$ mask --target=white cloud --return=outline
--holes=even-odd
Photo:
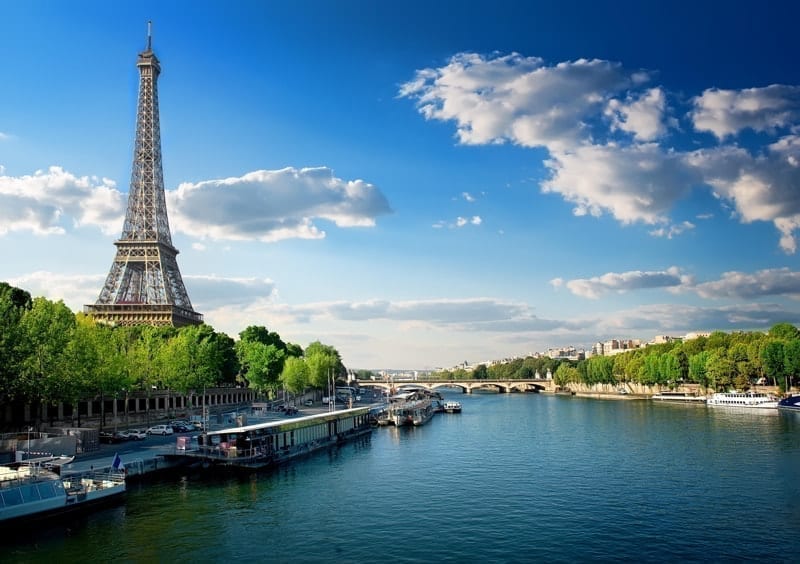
[[[170,220],[175,229],[199,238],[239,240],[255,240],[270,242],[291,238],[318,239],[326,235],[313,223],[313,219],[327,219],[340,227],[373,226],[377,216],[392,212],[388,203],[378,188],[361,180],[346,181],[335,177],[330,169],[321,167],[300,169],[288,168],[273,171],[261,170],[248,173],[240,177],[181,184],[176,191],[167,193]]]
[[[541,184],[544,193],[558,193],[566,200],[575,204],[574,214],[599,216],[606,210],[622,223],[643,222],[649,224],[668,223],[668,213],[676,201],[688,193],[693,173],[680,154],[662,151],[656,144],[640,144],[627,147],[612,145],[585,145],[568,152],[553,152],[551,158],[544,163],[553,171],[551,177]]]
[[[789,254],[797,250],[795,233],[800,227],[800,114],[800,86],[775,85],[741,90],[709,89],[691,100],[692,110],[688,115],[697,131],[709,131],[721,139],[747,129],[786,136],[771,145],[749,152],[735,145],[688,153],[665,147],[665,135],[678,126],[667,103],[667,93],[662,87],[643,88],[651,75],[644,71],[630,71],[611,61],[581,59],[547,66],[543,59],[516,54],[484,56],[472,53],[458,53],[442,67],[422,69],[400,89],[400,95],[413,98],[425,119],[454,122],[461,144],[513,143],[527,147],[543,147],[550,153],[544,164],[551,174],[541,185],[543,192],[556,194],[575,205],[574,214],[599,216],[607,212],[623,224],[639,222],[657,227],[649,232],[654,236],[673,237],[693,227],[692,223],[669,218],[677,201],[704,184],[711,186],[723,205],[732,202],[742,222],[771,221],[780,232],[780,247]],[[613,136],[614,130],[632,134],[632,138]]]
[[[687,231],[695,228],[695,225],[688,221],[684,221],[681,223],[676,225],[672,225],[652,230],[648,233],[656,237],[663,237],[670,239]]]
[[[74,275],[44,271],[36,271],[7,279],[6,282],[13,286],[27,290],[33,297],[42,296],[54,301],[63,300],[66,305],[75,311],[82,311],[84,305],[95,303],[99,296],[106,274]]]
[[[624,102],[614,98],[608,102],[605,113],[610,117],[612,130],[617,129],[633,134],[634,138],[639,141],[651,141],[664,136],[667,130],[664,118],[666,107],[666,96],[662,88],[652,88],[639,95],[629,94]]]
[[[597,116],[611,96],[648,78],[646,73],[627,74],[619,64],[607,61],[582,59],[545,66],[542,58],[524,57],[516,53],[487,57],[473,53],[461,53],[452,57],[446,66],[435,69],[429,68],[417,71],[415,78],[401,87],[399,95],[416,99],[419,111],[427,119],[456,122],[459,141],[465,144],[483,144],[509,141],[527,147],[545,146],[551,149],[562,149],[574,145],[587,137],[589,127],[585,120]]]
[[[708,89],[701,95],[693,99],[695,109],[690,115],[694,122],[695,130],[710,132],[720,139],[748,128],[758,131],[772,131],[794,125],[800,117],[800,86],[775,85],[759,88],[752,88],[740,90]]]
[[[3,132],[0,132],[0,141],[5,141],[10,139],[12,137],[8,134]],[[2,166],[0,166],[0,174],[2,174],[3,170],[2,171]]]
[[[755,157],[743,149],[731,146],[696,151],[688,156],[687,161],[700,173],[707,184],[713,187],[716,196],[732,202],[743,222],[772,221],[781,234],[780,246],[787,253],[795,253],[797,246],[794,233],[800,226],[800,173],[800,136],[789,135],[768,146],[764,154]]]
[[[117,190],[112,180],[86,176],[78,177],[60,167],[54,166],[45,171],[37,171],[32,175],[18,177],[0,176],[0,235],[15,231],[29,231],[38,235],[63,234],[69,225],[68,218],[75,227],[94,225],[99,227],[106,235],[121,232],[124,213],[123,195]]]
[[[758,271],[754,273],[746,273],[734,271],[724,273],[719,280],[697,284],[694,288],[698,295],[705,298],[724,298],[751,299],[766,296],[785,296],[795,299],[800,299],[800,273],[785,267],[784,268],[768,269]]]
[[[192,243],[191,248],[199,252],[203,252],[207,250],[207,246],[201,243],[195,242],[196,243]]]
[[[476,201],[476,198],[468,192],[462,192],[461,195],[464,200],[471,203]]]
[[[165,191],[172,232],[182,232],[198,238],[273,241],[289,238],[321,238],[326,235],[313,223],[314,219],[330,220],[339,227],[373,226],[377,216],[392,212],[382,193],[374,186],[361,180],[347,181],[334,177],[329,169],[322,167],[301,169],[288,168],[275,171],[255,171],[236,178],[181,184],[176,191]],[[0,175],[0,235],[15,231],[29,231],[39,235],[64,234],[69,227],[97,226],[107,235],[121,233],[127,196],[118,191],[113,180],[85,176],[79,177],[55,165],[47,170],[19,177]]]
[[[692,278],[682,272],[680,268],[674,266],[662,271],[632,271],[620,273],[609,272],[600,276],[586,279],[577,279],[566,281],[560,278],[551,279],[551,284],[557,288],[565,286],[575,295],[587,298],[596,299],[602,295],[611,292],[617,292],[621,293],[629,291],[643,289],[662,288],[675,289],[692,283]]]
[[[229,306],[234,307],[247,305],[260,300],[272,300],[276,297],[277,291],[274,282],[269,279],[262,279],[251,277],[225,277],[214,275],[190,275],[183,278],[194,307],[202,313],[206,310]]]
[[[614,336],[651,334],[652,335],[669,333],[679,335],[692,331],[705,330],[731,331],[736,330],[766,330],[776,323],[785,322],[800,324],[800,312],[787,310],[783,304],[759,304],[740,304],[718,307],[701,307],[677,304],[660,304],[646,305],[629,310],[617,312],[585,322],[597,335],[606,334]]]

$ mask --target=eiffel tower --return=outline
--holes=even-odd
[[[202,315],[194,311],[177,265],[176,256],[179,252],[172,244],[164,192],[157,89],[157,80],[161,70],[159,61],[153,52],[151,29],[148,22],[147,48],[138,55],[137,67],[140,73],[135,145],[127,210],[121,237],[114,243],[118,250],[96,304],[84,306],[85,311],[99,321],[114,325],[128,326],[132,325],[179,326],[203,323]]]

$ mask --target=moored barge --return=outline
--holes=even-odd
[[[216,466],[255,469],[277,465],[298,456],[323,448],[344,442],[361,435],[370,433],[372,429],[369,415],[370,407],[360,407],[282,420],[228,428],[209,432],[199,436],[197,448],[188,448],[181,454],[175,455],[195,458],[205,466]]]

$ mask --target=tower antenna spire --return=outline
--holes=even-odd
[[[151,34],[152,26],[152,21],[150,20],[148,21],[147,36],[147,49],[148,51],[152,50],[151,48],[152,32]]]

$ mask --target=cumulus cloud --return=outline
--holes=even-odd
[[[800,87],[774,84],[763,88],[751,88],[740,90],[708,89],[693,100],[694,108],[690,115],[696,130],[710,132],[720,139],[733,135],[744,129],[748,128],[758,131],[771,131],[795,125],[800,117]]]
[[[621,130],[632,134],[637,141],[651,141],[663,136],[667,130],[667,125],[664,117],[666,109],[666,96],[662,88],[652,88],[639,95],[630,94],[624,101],[613,99],[608,102],[605,112],[611,120],[611,128]]]
[[[172,232],[182,232],[194,237],[214,239],[274,241],[289,238],[321,238],[326,235],[314,223],[315,218],[329,220],[339,227],[374,226],[377,216],[391,212],[388,202],[377,187],[361,180],[343,180],[334,176],[328,167],[298,169],[290,168],[273,171],[262,170],[248,173],[241,177],[182,184],[175,191],[165,191]],[[15,231],[28,231],[41,235],[64,234],[69,227],[97,226],[107,235],[120,233],[123,225],[127,196],[119,191],[112,180],[87,176],[79,177],[55,165],[46,170],[19,177],[5,176],[0,170],[0,235]]]
[[[471,203],[476,201],[476,198],[468,192],[461,192],[461,197],[466,201]]]
[[[648,79],[648,74],[640,72],[628,73],[617,63],[601,60],[580,59],[547,66],[541,58],[517,54],[485,56],[473,53],[461,53],[452,57],[446,65],[438,69],[428,68],[418,71],[413,79],[400,87],[400,96],[416,99],[419,112],[427,119],[456,122],[458,140],[465,144],[480,144],[510,142],[528,147],[543,146],[556,149],[572,146],[586,137],[589,127],[585,120],[597,116],[613,95]]]
[[[732,202],[743,222],[771,221],[781,234],[780,246],[786,253],[795,253],[797,245],[794,233],[800,226],[800,142],[800,136],[789,135],[768,146],[763,154],[754,156],[740,147],[730,146],[699,150],[688,155],[687,160],[713,189],[716,196]]]
[[[719,280],[697,284],[694,288],[698,295],[705,298],[727,298],[750,299],[768,296],[785,296],[795,299],[800,299],[800,273],[785,267],[783,268],[761,270],[754,273],[748,273],[733,271],[724,273]]]
[[[575,204],[574,213],[579,216],[588,214],[599,216],[606,211],[623,223],[642,222],[649,224],[668,223],[668,213],[676,201],[688,194],[694,174],[691,168],[687,166],[681,154],[663,151],[656,144],[641,144],[625,147],[610,145],[584,145],[570,151],[554,151],[545,163],[552,171],[551,177],[542,183],[542,190],[546,193],[558,193],[566,200]]]
[[[660,288],[676,289],[692,283],[692,277],[683,273],[680,268],[674,266],[662,271],[632,271],[620,273],[609,272],[600,276],[586,279],[577,279],[566,281],[560,278],[551,279],[551,284],[557,288],[565,286],[575,295],[592,299],[596,299],[607,293],[614,292],[621,293],[634,290]]]
[[[45,171],[37,171],[33,174],[17,177],[0,175],[0,235],[15,231],[27,231],[40,235],[52,235],[63,234],[69,226],[97,226],[106,234],[120,233],[124,216],[123,195],[117,190],[114,182],[109,179],[85,176],[77,176],[56,165]]]
[[[667,136],[678,124],[663,87],[644,87],[652,79],[650,72],[626,70],[619,62],[583,59],[547,65],[542,58],[519,55],[461,53],[452,57],[443,67],[421,69],[400,90],[400,96],[415,100],[418,111],[428,120],[453,121],[459,142],[466,144],[512,143],[526,147],[543,147],[549,154],[543,163],[550,173],[540,188],[574,204],[577,216],[610,214],[621,223],[642,223],[655,226],[650,235],[671,238],[693,227],[692,223],[671,218],[676,202],[701,186],[710,186],[723,204],[733,203],[741,222],[771,221],[780,234],[779,246],[787,253],[797,252],[795,233],[800,227],[799,177],[800,86],[775,85],[738,90],[709,89],[691,100],[687,117],[698,131],[708,131],[723,140],[746,129],[784,137],[769,145],[746,149],[732,144],[687,153],[667,146]]]
[[[213,239],[275,241],[290,238],[318,239],[326,235],[314,223],[315,218],[328,220],[340,227],[373,226],[377,216],[391,212],[388,202],[378,188],[362,180],[345,180],[335,177],[329,167],[313,168],[287,168],[273,171],[261,170],[248,173],[240,177],[181,184],[176,191],[167,193],[171,224],[178,230],[196,237]]]

